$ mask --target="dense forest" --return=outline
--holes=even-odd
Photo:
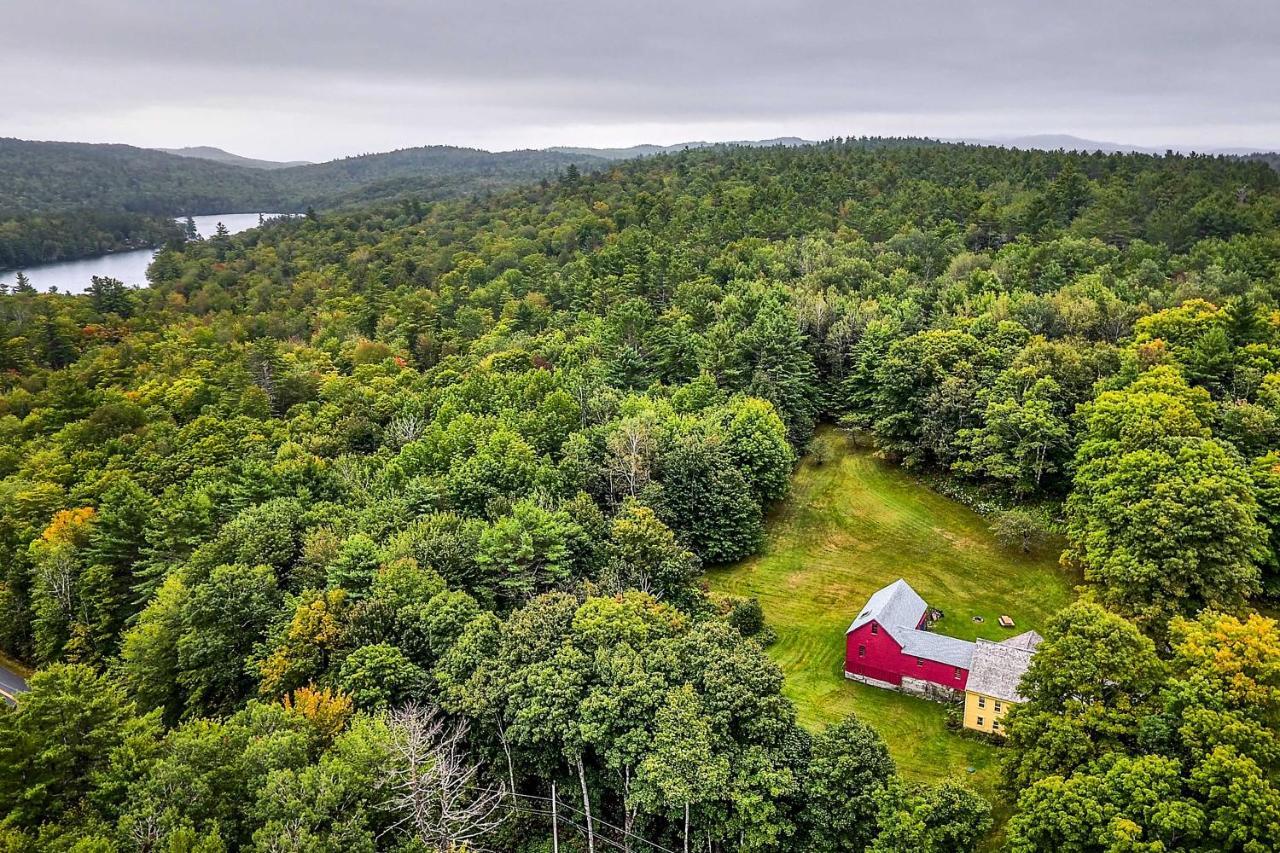
[[[410,197],[422,201],[507,188],[518,183],[554,175],[575,162],[584,164],[596,158],[549,151],[490,152],[445,146],[429,146],[271,170],[121,145],[30,141],[0,138],[0,270],[127,249],[160,245],[171,236],[174,216],[244,212],[300,212],[310,207],[328,209],[368,201]]]
[[[173,218],[108,209],[82,209],[57,212],[0,217],[0,270],[22,268],[37,262],[50,262],[158,246],[168,241],[183,239],[183,229]]]
[[[900,777],[878,733],[854,717],[819,733],[798,726],[756,602],[707,594],[701,567],[751,555],[818,422],[841,422],[904,466],[958,483],[975,503],[1066,534],[1065,564],[1083,569],[1083,597],[1056,617],[1022,687],[1029,702],[1011,712],[1002,803],[1011,851],[1271,851],[1280,830],[1280,627],[1264,615],[1280,594],[1280,180],[1265,163],[1206,157],[1067,154],[889,140],[837,140],[804,148],[710,149],[624,162],[492,196],[387,204],[287,221],[160,252],[141,291],[100,279],[86,296],[5,294],[0,306],[0,647],[40,668],[18,710],[0,715],[0,848],[18,850],[549,850],[553,795],[566,849],[970,851],[988,834],[993,806],[958,781],[926,786]]]

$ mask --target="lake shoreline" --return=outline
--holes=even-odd
[[[141,241],[138,245],[131,247],[122,246],[109,251],[35,265],[0,269],[0,284],[15,285],[17,273],[22,272],[39,292],[49,292],[50,287],[56,288],[58,293],[76,295],[84,293],[90,285],[93,276],[115,278],[129,286],[147,287],[146,271],[158,251],[162,249],[166,242]],[[192,216],[201,239],[208,239],[215,235],[218,224],[223,224],[231,235],[259,227],[259,219],[271,220],[295,215],[275,212],[246,212],[242,213],[223,213]],[[173,221],[180,226],[185,221],[183,216]]]
[[[154,243],[145,241],[134,244],[125,244],[118,247],[102,251],[72,255],[58,258],[43,260],[36,264],[13,266],[0,266],[0,274],[13,273],[30,270],[55,264],[69,263],[88,260],[131,252],[146,250],[157,251],[164,245],[164,241]]]

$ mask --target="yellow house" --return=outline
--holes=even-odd
[[[998,643],[980,639],[976,641],[965,694],[964,726],[970,729],[1003,736],[1003,719],[1011,707],[1025,700],[1019,692],[1019,685],[1042,638],[1033,630]]]

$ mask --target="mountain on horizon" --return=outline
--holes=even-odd
[[[573,155],[595,157],[610,160],[621,160],[677,152],[688,149],[697,149],[718,146],[767,147],[780,146],[793,147],[814,144],[812,140],[791,136],[759,140],[709,141],[690,141],[668,145],[644,144],[618,148],[603,148],[564,146],[553,146],[542,150]]]
[[[310,161],[303,160],[287,161],[276,161],[251,158],[234,154],[213,146],[189,146],[178,148],[158,148],[152,149],[165,153],[182,157],[205,160],[256,169],[271,170],[307,165],[312,165]]]
[[[392,151],[335,158],[321,163],[302,160],[276,161],[245,157],[211,146],[191,146],[179,148],[155,148],[151,150],[178,156],[261,170],[289,169],[304,166],[326,166],[331,164],[359,162],[384,157],[393,162],[405,160],[405,152],[414,152],[419,158],[428,151],[437,156],[442,152],[489,155],[501,158],[522,155],[526,158],[536,153],[614,161],[720,146],[763,147],[781,146],[794,147],[818,143],[794,135],[764,139],[715,141],[693,140],[666,145],[648,143],[622,147],[556,146],[539,149],[492,151],[440,145],[429,145]],[[931,137],[940,142],[1052,151],[1057,150],[1112,153],[1132,152],[1159,155],[1169,152],[1245,156],[1269,153],[1277,149],[1246,147],[1145,146],[1091,139],[1063,133],[1043,133],[1020,135],[980,137]]]
[[[1015,136],[977,137],[959,137],[947,138],[940,141],[1023,149],[1046,150],[1062,150],[1082,152],[1125,153],[1129,152],[1162,155],[1170,151],[1183,154],[1196,153],[1216,155],[1239,156],[1267,153],[1273,149],[1250,147],[1201,147],[1180,145],[1164,146],[1143,146],[1084,138],[1069,134],[1052,134],[1046,133]]]

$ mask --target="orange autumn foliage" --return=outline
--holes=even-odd
[[[350,696],[328,689],[318,689],[313,684],[293,691],[283,697],[282,702],[285,709],[303,716],[324,740],[330,741],[343,729],[353,713],[353,704]]]
[[[86,534],[90,523],[96,515],[96,509],[92,507],[83,507],[56,512],[42,534],[42,539],[49,544],[58,544],[62,543],[79,544]]]

